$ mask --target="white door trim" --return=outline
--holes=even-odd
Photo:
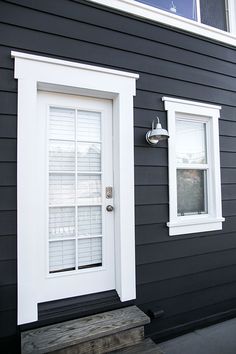
[[[38,317],[38,294],[40,290],[37,280],[38,269],[37,254],[37,246],[31,236],[36,226],[34,222],[36,214],[35,202],[33,198],[34,184],[32,176],[32,170],[37,163],[34,158],[34,138],[37,101],[37,90],[41,90],[83,95],[94,97],[113,99],[113,108],[114,170],[116,188],[115,195],[115,241],[116,259],[115,263],[116,283],[116,289],[122,302],[136,298],[135,265],[134,209],[134,181],[133,126],[133,97],[135,93],[135,86],[138,75],[104,68],[16,52],[12,52],[12,56],[15,60],[15,77],[18,81],[18,170],[17,174],[18,182],[17,206],[18,228],[18,324],[22,324],[37,321]]]

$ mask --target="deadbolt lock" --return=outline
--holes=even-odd
[[[107,187],[106,188],[106,199],[112,199],[112,193],[113,195],[112,191],[112,187],[110,186],[109,186]]]

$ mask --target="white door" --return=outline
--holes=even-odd
[[[38,184],[43,177],[47,179],[44,196],[38,195],[38,213],[45,215],[36,232],[38,243],[40,264],[38,277],[42,290],[38,295],[38,302],[40,302],[110,290],[115,288],[114,251],[114,211],[108,206],[113,206],[113,163],[112,140],[112,101],[73,95],[39,92],[38,97],[38,131],[40,144],[37,144],[36,153],[39,163]],[[40,171],[46,171],[44,177]]]

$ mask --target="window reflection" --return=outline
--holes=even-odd
[[[176,153],[177,163],[198,164],[202,164],[207,163],[206,152],[206,124],[204,123],[187,121],[181,120],[177,120],[176,125]]]
[[[178,216],[200,214],[207,213],[206,192],[206,170],[186,169],[177,170],[177,200]]]
[[[196,4],[196,0],[172,0],[174,1],[166,0],[137,0],[137,1],[160,9],[189,19],[196,20],[197,20]]]

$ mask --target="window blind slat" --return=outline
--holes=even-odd
[[[49,179],[49,204],[52,205],[66,205],[70,206],[74,204],[75,202],[75,177],[74,175],[62,174],[50,174]]]
[[[99,112],[95,112],[83,111],[78,110],[77,113],[77,140],[80,141],[89,141],[96,142],[101,140],[101,115]]]
[[[71,109],[62,108],[54,107],[50,107],[50,114],[49,135],[50,140],[51,139],[68,140],[75,140],[75,110]]]
[[[89,171],[95,172],[100,171],[101,171],[101,144],[97,143],[83,143],[79,142],[77,146],[77,164],[78,172]]]
[[[101,202],[101,176],[99,175],[78,175],[77,178],[77,200],[78,204],[91,204],[100,204]]]
[[[75,269],[75,241],[60,241],[50,242],[49,245],[49,271],[52,272],[61,271],[71,269]]]
[[[102,233],[102,215],[101,206],[91,206],[89,207],[78,207],[78,235],[80,236],[97,235],[101,235]]]
[[[93,238],[91,239],[84,239],[78,240],[78,266],[81,267],[94,264],[101,264],[102,262],[102,238]]]
[[[73,142],[59,141],[50,141],[49,150],[49,170],[52,171],[70,171],[74,172],[75,170],[75,143]]]
[[[75,235],[75,208],[71,207],[66,207],[64,208],[50,208],[49,213],[49,239],[58,238],[74,237]]]

